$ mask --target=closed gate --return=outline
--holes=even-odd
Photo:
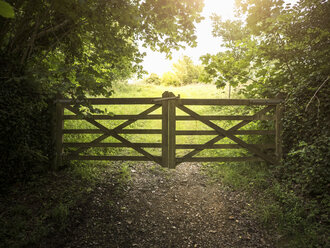
[[[110,160],[153,161],[165,167],[172,168],[183,162],[216,162],[249,161],[265,161],[272,164],[277,163],[281,157],[281,99],[256,99],[181,99],[170,92],[164,92],[161,98],[99,98],[87,99],[91,105],[151,105],[145,111],[132,115],[82,115],[78,108],[74,107],[77,102],[67,99],[59,99],[56,103],[56,162],[56,167],[61,166],[63,160]],[[263,106],[263,108],[252,115],[202,115],[193,110],[191,105],[228,106]],[[139,156],[110,156],[80,155],[91,147],[126,147],[131,148],[138,152]],[[206,149],[241,149],[242,147],[254,155],[249,157],[196,157],[197,154]],[[177,135],[211,135],[216,136],[206,142],[201,144],[177,144],[176,140]],[[151,143],[140,143],[132,142],[121,134],[161,134],[161,142]],[[236,136],[243,135],[268,135],[270,134],[275,136],[273,144],[249,144]],[[188,121],[190,120],[199,121],[208,127],[208,130],[176,130],[176,121]],[[161,129],[125,129],[139,120],[162,120]],[[239,130],[255,120],[275,121],[274,130]],[[64,134],[101,134],[90,142],[63,142]],[[93,129],[64,129],[64,120],[85,120],[95,128]],[[227,130],[213,121],[234,120],[241,121]],[[126,120],[114,128],[109,128],[98,120]],[[154,156],[144,148],[161,148],[161,156]],[[190,149],[188,153],[178,158],[176,153],[177,149]],[[216,144],[224,138],[231,140],[235,144]],[[110,136],[120,142],[114,143],[104,142]],[[161,114],[151,114],[161,107]],[[185,115],[177,115],[177,109],[185,113]],[[272,154],[266,153],[265,149],[273,149]],[[70,110],[71,114],[65,114],[64,109]],[[76,148],[67,153],[66,148]]]

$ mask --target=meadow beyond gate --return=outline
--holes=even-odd
[[[153,161],[165,167],[172,168],[183,162],[211,162],[254,161],[265,161],[272,164],[278,163],[281,158],[281,99],[254,100],[250,99],[182,99],[170,92],[164,92],[161,98],[99,98],[87,99],[91,105],[151,105],[146,110],[132,115],[108,115],[104,114],[82,115],[78,109],[74,106],[76,102],[68,99],[60,99],[56,101],[56,129],[55,133],[56,151],[55,167],[60,167],[64,161],[73,160],[105,160],[114,161],[118,160],[143,161]],[[251,115],[203,115],[194,111],[190,105],[228,106],[260,106],[257,112]],[[80,154],[94,147],[127,147],[136,151],[140,156],[128,156],[92,155]],[[220,156],[200,157],[194,156],[206,149],[241,149],[243,148],[253,155],[246,157],[226,157]],[[202,144],[177,144],[176,139],[177,135],[212,135],[215,136]],[[161,142],[151,143],[141,143],[133,142],[121,134],[140,134],[144,135],[155,134],[161,135]],[[274,135],[273,144],[250,144],[238,137],[243,135]],[[139,120],[161,120],[161,129],[124,129]],[[177,121],[198,121],[207,126],[208,130],[177,130],[176,125]],[[274,121],[273,130],[241,130],[241,128],[254,121]],[[87,142],[62,142],[65,134],[75,135],[92,134],[100,134],[97,138]],[[84,120],[93,126],[93,129],[64,129],[64,120]],[[225,121],[241,121],[226,130],[215,122],[217,121]],[[109,128],[101,121],[126,120],[113,128]],[[150,148],[156,148],[161,149],[161,156],[155,156],[146,150]],[[181,149],[190,150],[186,155],[177,156],[176,151]],[[231,141],[230,145],[217,143],[225,138]],[[109,136],[120,142],[104,142]],[[161,108],[161,114],[150,114],[160,108]],[[178,108],[184,115],[176,114]],[[69,114],[65,114],[64,108],[68,110]]]

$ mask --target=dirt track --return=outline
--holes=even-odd
[[[143,248],[156,247],[200,247],[204,248],[227,247],[273,247],[266,236],[254,221],[245,214],[246,203],[243,196],[222,187],[218,184],[209,184],[207,178],[201,172],[201,165],[192,163],[185,163],[172,171],[164,170],[157,166],[151,164],[137,165],[131,167],[131,175],[132,179],[122,199],[114,200],[111,181],[100,185],[91,197],[87,205],[83,206],[82,215],[68,237],[62,241],[61,247],[139,247]]]

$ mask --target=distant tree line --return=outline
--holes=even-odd
[[[205,78],[207,75],[204,70],[204,65],[195,65],[193,61],[190,57],[185,55],[175,63],[173,63],[173,70],[164,73],[161,77],[154,73],[151,73],[150,76],[145,79],[145,82],[149,84],[154,84],[159,85],[161,84],[167,86],[180,86],[197,83],[206,81]]]

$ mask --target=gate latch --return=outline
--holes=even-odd
[[[180,93],[178,96],[170,97],[155,99],[152,101],[156,102],[168,100],[171,100],[180,99]]]

